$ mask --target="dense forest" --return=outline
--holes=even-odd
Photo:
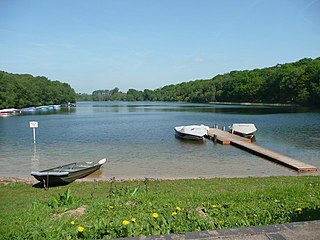
[[[216,102],[241,102],[264,103],[281,103],[320,106],[320,58],[313,59],[305,58],[293,63],[279,64],[275,66],[267,68],[241,71],[232,71],[228,73],[216,76],[211,79],[193,81],[169,85],[153,90],[146,89],[142,91],[130,89],[125,93],[120,91],[117,87],[110,90],[95,90],[90,94],[80,93],[76,94],[69,84],[56,81],[52,81],[42,76],[35,77],[28,74],[11,74],[0,70],[0,109],[13,107],[18,108],[43,105],[56,104],[79,101],[178,101],[199,103]]]
[[[179,101],[199,103],[216,102],[241,102],[264,103],[281,103],[320,106],[320,58],[315,59],[305,58],[293,63],[279,64],[275,66],[267,68],[241,71],[234,71],[205,80],[198,80],[172,85],[165,86],[161,88],[153,90],[146,89],[142,92],[131,88],[125,94],[117,88],[110,90],[97,90],[91,94],[77,94],[77,100],[112,101]]]
[[[0,109],[5,108],[19,108],[35,106],[66,103],[69,102],[74,102],[76,98],[76,94],[74,90],[66,83],[62,83],[58,81],[49,81],[46,77],[40,76],[35,77],[31,75],[27,74],[14,74],[0,71]]]

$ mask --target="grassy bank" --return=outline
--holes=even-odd
[[[193,231],[263,225],[288,222],[320,219],[320,176],[304,176],[300,177],[236,178],[228,179],[170,180],[119,181],[101,182],[89,182],[73,183],[67,186],[56,187],[46,190],[27,184],[20,183],[0,184],[0,235],[2,239],[68,239],[85,238],[90,239],[162,234],[167,233],[180,233]]]

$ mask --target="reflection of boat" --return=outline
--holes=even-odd
[[[77,179],[85,177],[99,169],[106,161],[106,159],[104,158],[97,162],[81,162],[73,163],[53,168],[41,171],[30,172],[32,173],[30,174],[38,180],[43,182],[46,187],[50,185],[58,185],[67,184]]]
[[[207,135],[207,131],[209,130],[209,127],[204,125],[190,125],[188,126],[179,126],[174,128],[176,136],[184,139],[197,140],[203,140],[205,135]]]
[[[253,138],[257,130],[254,124],[233,124],[233,125],[229,127],[231,133],[235,134],[248,138]]]

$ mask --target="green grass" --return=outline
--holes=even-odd
[[[75,239],[79,238],[96,239],[186,232],[203,230],[255,226],[271,224],[320,219],[320,176],[301,176],[297,177],[236,178],[226,179],[172,180],[156,180],[93,182],[72,183],[67,186],[55,187],[46,190],[19,183],[0,184],[0,235],[2,239]],[[70,214],[66,211],[78,209],[80,207],[86,208],[84,214]]]

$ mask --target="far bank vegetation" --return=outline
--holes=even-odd
[[[305,58],[293,63],[279,64],[275,66],[261,69],[238,71],[232,71],[228,73],[216,76],[211,79],[203,80],[198,80],[172,85],[168,85],[158,89],[152,90],[147,89],[140,91],[134,89],[130,89],[125,93],[121,92],[117,87],[111,90],[96,90],[89,94],[77,94],[77,99],[81,101],[177,101],[198,103],[219,102],[232,102],[271,103],[296,104],[303,105],[316,106],[320,106],[320,58],[313,59]]]
[[[19,108],[35,106],[55,104],[60,104],[70,102],[74,102],[76,98],[76,94],[69,84],[56,81],[52,81],[47,78],[43,76],[39,76],[35,77],[29,74],[14,74],[0,71],[0,109],[5,108]]]

